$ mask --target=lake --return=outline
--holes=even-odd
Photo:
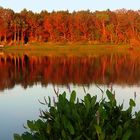
[[[137,105],[134,110],[139,110],[140,108],[140,55],[131,53],[123,54],[105,54],[88,56],[84,57],[80,56],[79,57],[73,56],[64,57],[56,56],[39,56],[24,54],[16,54],[12,53],[8,54],[1,53],[0,56],[0,121],[0,140],[13,140],[13,133],[21,133],[25,131],[23,127],[26,123],[27,120],[32,120],[37,119],[40,114],[39,109],[46,109],[46,107],[40,104],[39,101],[43,101],[45,97],[56,97],[55,91],[61,93],[64,91],[68,92],[67,97],[69,97],[71,91],[74,90],[78,93],[76,97],[82,98],[87,93],[94,95],[98,95],[99,100],[102,96],[102,92],[100,91],[100,87],[105,93],[106,89],[110,89],[114,94],[119,103],[124,102],[124,109],[128,106],[130,97],[136,101]]]

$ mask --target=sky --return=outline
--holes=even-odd
[[[31,10],[35,12],[39,12],[43,10],[46,10],[50,12],[54,10],[56,11],[63,10],[75,11],[84,10],[88,10],[88,9],[92,11],[99,10],[104,10],[111,9],[109,10],[123,9],[121,8],[136,10],[140,9],[140,0],[0,0],[0,6],[5,7],[3,8],[8,8],[12,9],[16,12],[20,12],[22,9],[26,8],[27,10]]]

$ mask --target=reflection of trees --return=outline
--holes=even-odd
[[[10,88],[14,87],[15,84],[21,84],[25,89],[27,86],[31,86],[35,84],[40,83],[44,86],[45,86],[50,83],[55,84],[68,85],[69,83],[78,84],[86,84],[88,85],[95,82],[99,84],[107,84],[111,83],[122,84],[138,84],[140,80],[140,56],[132,54],[128,55],[121,55],[114,54],[110,55],[106,55],[95,57],[85,57],[81,58],[73,57],[64,58],[58,57],[39,57],[23,55],[24,56],[8,55],[4,55],[0,56],[0,89],[2,90],[6,88]]]

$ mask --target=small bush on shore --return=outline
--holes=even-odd
[[[58,97],[58,101],[51,106],[51,100],[49,97],[49,104],[45,101],[50,111],[42,111],[41,115],[39,120],[33,121],[27,121],[27,125],[28,131],[23,133],[22,135],[14,134],[14,139],[17,140],[132,140],[130,139],[136,140],[140,139],[140,112],[136,112],[133,116],[132,110],[136,103],[131,99],[130,100],[128,109],[124,110],[122,105],[124,104],[118,105],[114,96],[108,89],[106,93],[108,99],[104,99],[104,98],[97,102],[97,96],[90,97],[92,96],[90,94],[86,94],[83,100],[79,100],[76,96],[76,92],[74,90],[71,94],[70,99],[66,99],[66,93],[60,94]]]

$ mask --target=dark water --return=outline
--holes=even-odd
[[[20,133],[24,131],[23,124],[27,125],[26,124],[26,119],[37,119],[39,115],[39,108],[45,108],[37,100],[43,100],[44,96],[56,97],[54,90],[61,92],[66,91],[70,93],[72,90],[76,90],[78,94],[77,96],[81,98],[88,92],[93,95],[98,94],[99,98],[102,96],[100,90],[96,85],[100,86],[104,91],[108,88],[112,90],[113,94],[114,92],[119,103],[122,103],[124,99],[125,106],[128,106],[129,98],[133,98],[135,99],[137,103],[135,110],[139,110],[140,106],[139,99],[140,101],[140,56],[135,54],[128,54],[124,55],[118,54],[103,55],[99,56],[79,57],[60,57],[34,56],[10,54],[1,54],[0,57],[0,122],[0,140],[9,140],[13,139],[13,133]],[[136,92],[136,100],[134,95],[134,92]],[[69,94],[67,95],[69,98]]]

